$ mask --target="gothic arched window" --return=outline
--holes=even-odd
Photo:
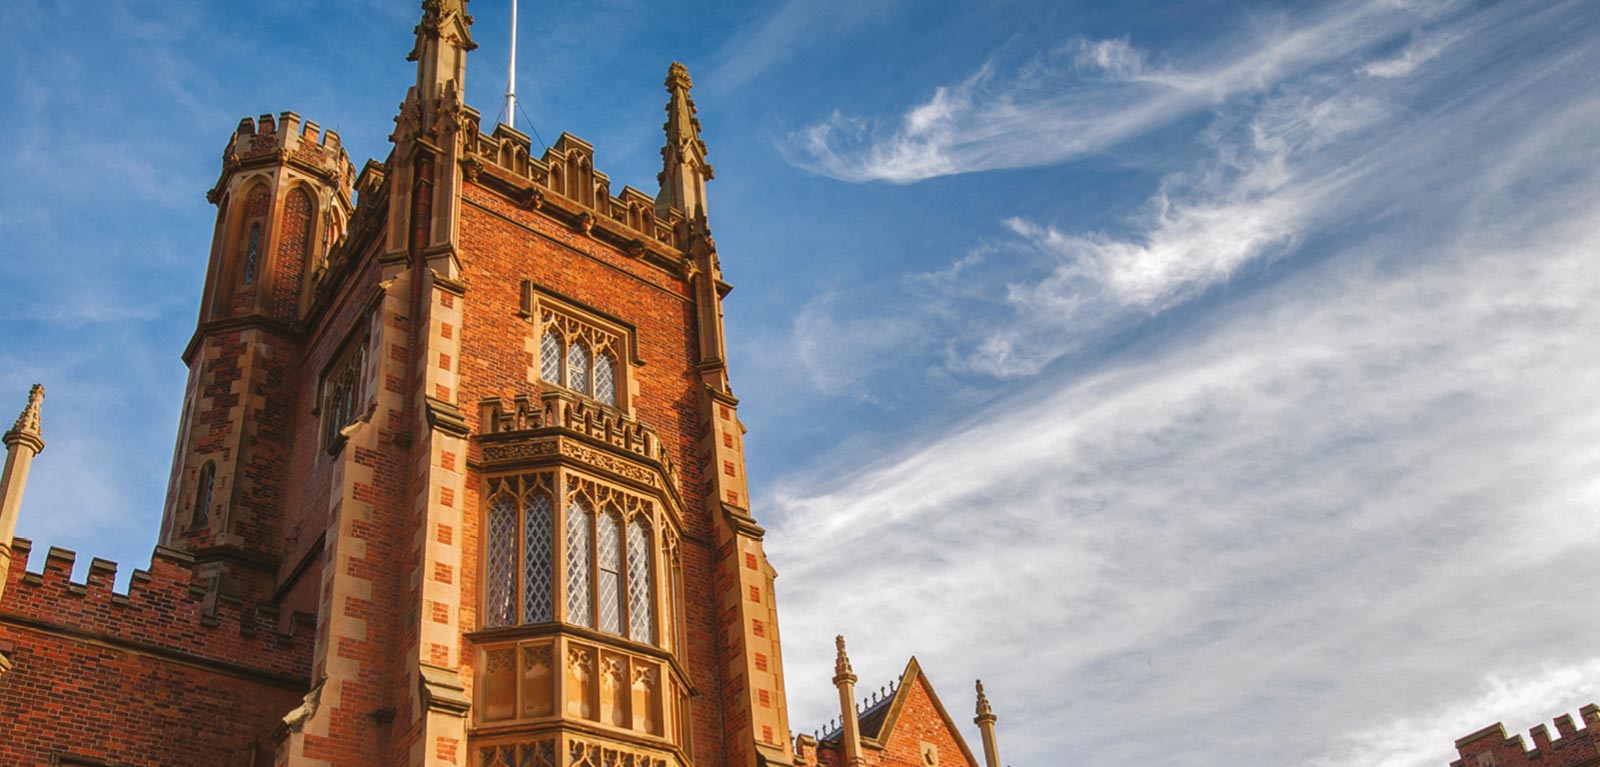
[[[593,626],[590,585],[590,571],[592,560],[590,526],[592,522],[592,515],[582,501],[575,501],[567,508],[566,519],[567,615],[568,622],[588,626]]]
[[[483,627],[490,628],[559,620],[648,644],[658,642],[655,599],[655,538],[650,501],[578,478],[569,478],[566,485],[569,501],[560,520],[556,518],[554,474],[533,474],[489,478],[485,493],[483,564],[484,584]],[[557,614],[557,563],[564,574],[564,604]]]
[[[214,502],[215,476],[215,464],[209,461],[202,466],[197,480],[195,502],[191,522],[192,527],[198,529],[208,524],[210,511]]]
[[[624,602],[621,598],[622,582],[621,537],[619,515],[614,511],[607,511],[597,519],[598,542],[597,583],[600,612],[599,629],[608,633],[622,634],[622,611]]]
[[[345,428],[358,420],[363,414],[365,402],[363,380],[367,339],[362,329],[358,329],[325,372],[322,384],[321,407],[324,449],[335,453],[342,443]]]
[[[630,621],[629,638],[642,643],[654,644],[654,613],[652,595],[652,563],[649,527],[642,517],[637,517],[628,525],[627,538],[627,602]]]
[[[536,476],[497,479],[492,482],[488,505],[485,563],[485,602],[484,627],[492,627],[553,621],[553,517],[549,491],[545,480]]]
[[[491,627],[515,624],[515,583],[513,578],[515,573],[517,512],[515,499],[507,492],[495,498],[490,507],[488,523],[487,570],[487,592],[485,625]]]
[[[600,401],[610,404],[615,403],[615,364],[610,355],[603,352],[594,357],[593,396]]]
[[[524,524],[523,623],[547,622],[554,619],[553,604],[553,509],[549,498],[544,493],[535,493],[525,507]]]
[[[578,320],[546,310],[540,313],[539,378],[547,382],[593,398],[607,405],[621,407],[621,379],[623,371],[619,370],[617,350],[621,343],[621,337]]]

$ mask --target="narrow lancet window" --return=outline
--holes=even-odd
[[[592,516],[582,502],[573,502],[566,511],[567,621],[576,625],[593,626],[590,582],[590,569],[592,561],[590,525]]]
[[[523,623],[535,623],[553,620],[553,582],[552,567],[553,545],[553,510],[549,498],[542,493],[535,493],[525,509],[524,532]]]
[[[562,375],[563,361],[563,345],[554,328],[546,328],[541,341],[540,364],[540,377],[547,382],[559,386],[564,384]]]
[[[595,356],[594,397],[604,403],[610,405],[616,405],[615,378],[615,364],[609,353],[600,353]]]
[[[627,560],[629,639],[652,645],[655,641],[652,590],[652,562],[649,531],[642,518],[636,518],[628,525],[627,544]]]
[[[514,564],[516,555],[515,538],[517,511],[514,500],[508,492],[496,498],[491,508],[488,523],[487,601],[485,625],[489,627],[509,625],[515,622],[515,601]]]
[[[208,524],[209,516],[214,500],[215,476],[215,465],[208,460],[201,469],[196,486],[196,498],[191,523],[193,528],[201,528]]]
[[[615,511],[602,514],[598,519],[598,580],[600,615],[599,629],[614,634],[622,634],[621,615],[621,566],[620,523]]]
[[[253,283],[259,255],[261,232],[260,225],[253,225],[248,243],[244,267],[243,282],[248,285]]]
[[[589,378],[589,353],[582,343],[574,343],[569,348],[568,354],[567,387],[586,395],[591,393]]]

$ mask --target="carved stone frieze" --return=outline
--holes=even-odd
[[[502,461],[532,458],[556,454],[560,440],[556,438],[546,438],[541,440],[523,441],[486,445],[484,449],[484,460],[489,461]]]
[[[557,767],[556,750],[556,742],[552,739],[495,744],[483,746],[478,749],[479,757],[476,767]]]
[[[659,487],[659,479],[656,471],[613,456],[569,440],[560,440],[559,445],[560,454],[607,472],[653,487]]]
[[[666,767],[667,761],[663,757],[643,752],[613,747],[573,739],[568,742],[568,758],[567,767]]]

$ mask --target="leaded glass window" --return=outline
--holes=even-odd
[[[260,225],[254,225],[251,229],[245,261],[243,279],[244,284],[248,285],[253,283],[258,261],[261,235]]]
[[[582,502],[573,502],[566,511],[567,615],[568,622],[586,626],[593,626],[591,603],[590,568],[592,563],[590,526],[592,517]]]
[[[589,365],[590,360],[588,351],[582,343],[573,343],[568,350],[567,387],[583,394],[591,394],[590,386]]]
[[[544,381],[596,399],[610,406],[621,406],[625,387],[624,383],[625,369],[618,366],[629,337],[613,329],[606,329],[587,319],[580,319],[565,312],[545,306],[535,310],[539,330],[538,377]]]
[[[525,509],[524,529],[523,623],[547,622],[553,619],[553,576],[552,572],[553,542],[553,510],[549,499],[542,493],[535,493]]]
[[[627,543],[627,567],[628,579],[627,586],[629,629],[629,638],[644,643],[654,644],[654,629],[652,593],[652,564],[649,529],[642,518],[636,518],[628,524]]]
[[[541,343],[541,378],[546,381],[558,385],[563,385],[563,345],[554,328],[548,328],[544,331]]]
[[[340,352],[340,356],[328,369],[322,384],[322,395],[323,443],[325,448],[331,451],[341,444],[342,431],[361,417],[364,403],[363,374],[365,365],[366,337],[358,334],[347,341],[346,348]]]
[[[604,403],[611,404],[616,403],[615,364],[610,355],[606,353],[600,353],[595,356],[594,365],[594,389],[593,396]]]
[[[601,515],[598,521],[598,580],[600,615],[599,630],[617,634],[622,634],[620,593],[622,565],[621,560],[620,524],[616,512],[609,512]]]
[[[515,499],[507,492],[495,498],[489,514],[488,528],[487,596],[485,625],[491,627],[515,624],[515,573],[517,511]]]

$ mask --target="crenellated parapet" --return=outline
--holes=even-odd
[[[242,118],[223,152],[223,172],[217,186],[209,193],[213,203],[231,174],[239,170],[282,164],[293,166],[338,188],[347,203],[356,176],[354,167],[336,131],[329,129],[325,131],[315,122],[303,119],[293,111],[284,111],[276,117],[269,113],[253,119],[248,117]]]
[[[509,402],[497,397],[480,401],[480,427],[483,433],[483,458],[485,462],[514,461],[541,455],[565,455],[602,468],[625,479],[676,494],[680,478],[668,451],[654,428],[624,414],[562,391],[546,391],[537,399],[527,395],[518,395]],[[618,461],[584,448],[583,443],[609,446],[612,452],[643,460],[636,464],[630,460]],[[564,443],[554,438],[564,434],[587,439]]]
[[[613,196],[609,175],[595,169],[593,145],[566,132],[538,156],[532,154],[530,137],[501,123],[491,134],[484,134],[470,109],[470,116],[465,133],[466,156],[462,166],[468,181],[485,183],[518,201],[523,207],[541,210],[568,218],[573,226],[591,233],[598,229],[609,233],[637,256],[644,256],[647,249],[672,251],[674,256],[687,247],[684,216],[676,210],[667,211],[665,217],[658,214],[653,196],[627,185]]]
[[[1564,714],[1554,719],[1558,737],[1552,739],[1545,724],[1535,725],[1529,732],[1534,747],[1527,748],[1521,735],[1508,737],[1504,725],[1497,723],[1459,739],[1454,743],[1460,758],[1451,762],[1451,767],[1582,767],[1600,763],[1600,706],[1590,704],[1578,709],[1585,726],[1578,728],[1570,714]]]
[[[205,576],[190,554],[158,546],[147,569],[134,570],[126,594],[114,591],[118,564],[98,558],[91,560],[83,583],[71,580],[76,558],[73,551],[51,547],[39,571],[29,572],[32,541],[18,537],[13,544],[14,558],[8,573],[5,603],[0,609],[0,626],[62,637],[213,668],[229,673],[250,675],[280,687],[309,686],[310,653],[314,642],[314,617],[304,614],[280,615],[275,605],[247,604],[225,592],[219,578]]]

